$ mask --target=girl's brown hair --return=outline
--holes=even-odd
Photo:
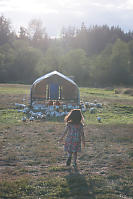
[[[71,110],[69,114],[65,117],[64,121],[66,121],[68,123],[78,124],[82,123],[83,117],[83,116],[80,109],[75,109]]]

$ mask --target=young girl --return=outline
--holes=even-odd
[[[67,123],[65,130],[60,139],[61,142],[66,135],[65,143],[64,148],[64,149],[68,154],[68,158],[66,164],[68,167],[71,163],[72,155],[73,153],[73,160],[74,158],[73,166],[76,167],[77,153],[81,151],[81,140],[83,144],[84,147],[85,145],[85,138],[84,134],[83,125],[82,123],[83,117],[81,112],[80,109],[73,109],[64,119]]]

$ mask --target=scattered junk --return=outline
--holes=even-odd
[[[94,103],[84,102],[85,103],[81,102],[79,105],[71,104],[65,104],[60,102],[60,105],[56,105],[56,101],[53,101],[53,105],[49,104],[50,103],[44,104],[35,104],[34,102],[32,106],[25,107],[27,106],[25,106],[18,106],[18,103],[16,107],[18,110],[18,112],[21,112],[25,114],[26,116],[27,117],[23,117],[22,120],[24,122],[28,119],[30,120],[28,121],[41,120],[56,118],[63,118],[68,114],[70,110],[75,109],[81,109],[81,110],[83,113],[87,111],[91,114],[96,114],[98,109],[103,107],[103,105],[101,103],[100,106],[97,104],[95,104],[92,108],[92,104]],[[97,121],[100,122],[101,122],[101,118],[99,117],[97,117]],[[19,108],[21,107],[21,109]],[[22,108],[23,107],[25,108]]]
[[[26,105],[24,104],[15,103],[16,108],[21,109],[26,107]]]
[[[92,107],[89,109],[89,110],[91,114],[96,113],[96,108]]]
[[[29,121],[40,120],[42,120],[54,118],[63,118],[68,114],[71,109],[79,108],[83,112],[89,111],[90,114],[95,114],[97,111],[96,107],[88,107],[86,108],[85,103],[83,107],[83,104],[82,104],[78,106],[75,106],[71,104],[65,104],[58,106],[59,107],[53,105],[47,106],[49,105],[43,106],[37,104],[32,107],[31,108],[27,107],[23,109],[19,109],[16,107],[18,110],[18,112],[21,112],[27,115],[22,117],[22,121],[25,122],[29,119]],[[101,122],[101,118],[99,117],[97,117],[98,122]]]
[[[93,114],[97,112],[97,108],[102,108],[103,106],[102,104],[97,102],[97,100],[96,99],[93,103],[91,102],[81,102],[80,100],[80,96],[79,89],[77,85],[74,81],[62,74],[56,71],[52,72],[47,74],[39,78],[33,83],[31,87],[30,100],[30,105],[28,106],[24,105],[26,104],[21,104],[15,103],[15,107],[19,110],[17,111],[26,114],[26,118],[25,115],[22,119],[23,123],[24,122],[28,119],[32,122],[32,121],[37,120],[42,120],[54,118],[63,118],[68,114],[70,110],[75,109],[79,109],[83,112],[89,111],[90,114]]]
[[[96,106],[98,108],[102,108],[103,105],[101,103],[97,103]]]
[[[31,116],[29,119],[30,121],[34,121],[35,118]]]
[[[101,117],[97,117],[97,120],[100,124],[101,120]]]
[[[22,119],[23,122],[26,122],[27,118],[23,116]]]

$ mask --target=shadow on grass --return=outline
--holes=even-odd
[[[93,198],[93,193],[92,189],[90,192],[90,188],[91,188],[88,184],[86,179],[84,175],[80,174],[79,170],[77,169],[79,168],[73,168],[75,169],[69,168],[71,169],[68,169],[69,174],[66,176],[65,176],[69,190],[70,196],[75,199],[80,199],[78,198],[87,199],[89,196],[89,198]]]

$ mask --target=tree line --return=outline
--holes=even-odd
[[[82,23],[80,28],[72,27],[62,27],[59,38],[51,38],[47,33],[42,21],[34,19],[29,22],[28,27],[20,27],[19,32],[14,31],[11,24],[8,19],[3,16],[0,16],[0,83],[20,83],[31,84],[37,78],[51,71],[56,70],[67,76],[73,76],[76,83],[80,86],[92,86],[96,87],[115,86],[123,85],[128,86],[133,85],[133,32],[130,31],[126,33],[119,27],[110,27],[106,25],[86,27],[84,23]]]

